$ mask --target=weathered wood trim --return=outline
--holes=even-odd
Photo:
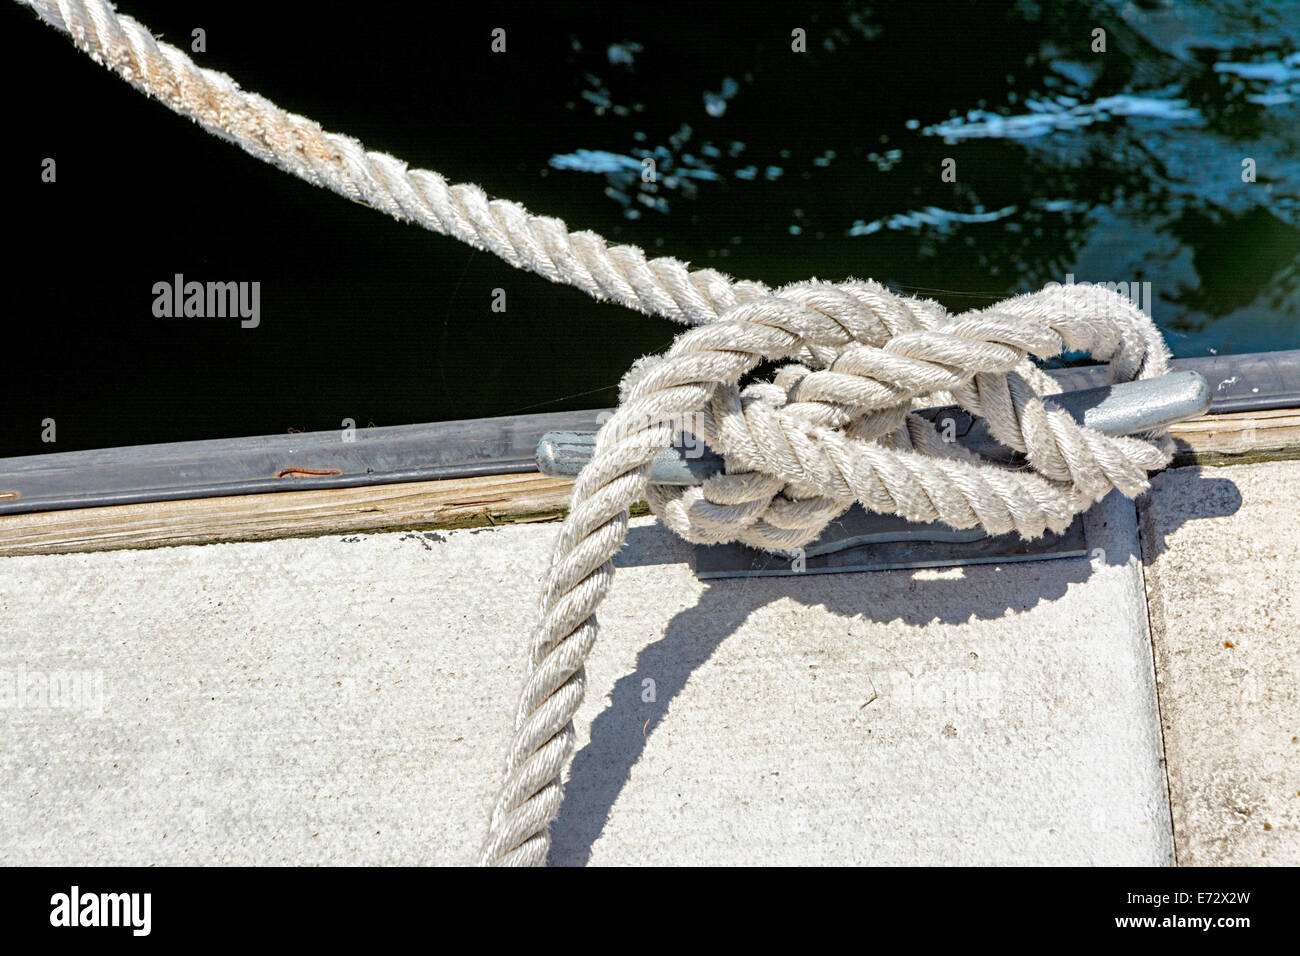
[[[531,473],[160,502],[0,516],[0,556],[64,553],[413,529],[442,529],[557,520],[565,515],[572,482]],[[1300,408],[1206,416],[1170,428],[1179,447],[1173,466],[1238,464],[1300,457]]]
[[[1170,430],[1178,447],[1172,467],[1191,465],[1227,465],[1300,458],[1300,409],[1277,409],[1277,410],[1231,413],[1205,416],[1172,426]]]
[[[168,546],[405,529],[473,527],[500,523],[557,519],[566,511],[572,482],[534,473],[346,488],[194,499],[0,516],[0,555],[38,554]]]

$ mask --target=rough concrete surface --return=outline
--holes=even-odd
[[[1300,635],[1300,462],[1279,462],[1219,469],[1177,469],[1157,476],[1142,508],[1142,537],[1169,774],[1178,862],[1196,865],[1300,864]]]
[[[552,863],[1166,864],[1173,858],[1133,503],[1112,498],[1089,515],[1091,558],[951,569],[698,582],[690,568],[691,549],[649,519],[636,519],[601,623],[566,801],[553,830]],[[69,864],[266,863],[466,863],[473,860],[498,778],[543,568],[558,526],[537,525],[423,534],[384,534],[0,560],[0,670],[7,681],[0,797],[0,862]]]

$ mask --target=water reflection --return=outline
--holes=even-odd
[[[591,139],[551,156],[549,166],[567,175],[586,175],[632,221],[624,238],[676,251],[696,239],[698,222],[744,215],[744,226],[722,244],[715,230],[706,258],[730,258],[746,245],[744,274],[775,281],[818,275],[869,274],[902,287],[953,289],[935,296],[954,308],[1076,275],[1080,280],[1151,282],[1155,315],[1179,355],[1300,347],[1297,275],[1300,258],[1300,51],[1300,7],[1224,2],[1205,9],[1184,5],[980,3],[978,13],[957,9],[944,29],[918,29],[918,12],[856,5],[827,11],[803,56],[785,50],[787,17],[758,13],[744,63],[733,56],[720,72],[685,71],[673,84],[699,84],[694,100],[658,90],[679,109],[669,126],[654,89],[673,44],[653,31],[587,50],[575,35],[573,52],[587,88],[567,108],[592,111]],[[1001,26],[999,43],[976,43],[988,23]],[[936,65],[959,79],[935,78]]]

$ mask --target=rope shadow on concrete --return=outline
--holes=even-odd
[[[1214,476],[1214,468],[1198,467],[1193,496],[1198,503],[1196,510],[1196,520],[1226,517],[1234,514],[1242,507],[1243,501],[1240,491],[1230,479]],[[1139,520],[1139,529],[1144,562],[1149,564],[1167,550],[1167,535],[1154,522]],[[1151,492],[1146,492],[1135,501],[1139,514],[1143,513]],[[1158,476],[1153,476],[1153,482],[1158,480]],[[1175,530],[1180,524],[1169,529]]]
[[[1104,528],[1089,529],[1091,540],[1119,538],[1132,544],[1104,549],[1092,557],[1001,565],[976,565],[963,568],[961,577],[934,578],[918,571],[891,571],[709,582],[694,606],[679,611],[666,625],[663,636],[640,651],[635,670],[617,680],[609,706],[593,720],[590,742],[574,756],[564,802],[552,826],[548,865],[585,865],[651,735],[692,676],[752,614],[777,599],[788,598],[809,607],[820,607],[844,619],[845,638],[852,639],[853,621],[864,618],[874,623],[899,623],[918,630],[932,624],[960,625],[973,619],[992,620],[1028,611],[1042,603],[1060,599],[1073,586],[1086,582],[1100,566],[1122,566],[1142,558],[1135,549],[1137,535],[1107,535]],[[622,568],[680,560],[683,543],[659,524],[632,528],[616,563]],[[1205,476],[1197,485],[1209,503],[1204,518],[1231,514],[1241,506],[1241,496],[1230,480]],[[649,676],[656,682],[656,700],[649,704],[642,699],[643,680]]]

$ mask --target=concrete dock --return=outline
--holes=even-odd
[[[699,582],[691,567],[692,549],[648,518],[634,519],[593,657],[565,803],[553,830],[552,864],[1300,864],[1300,507],[1300,461],[1165,471],[1139,503],[1111,497],[1087,515],[1090,557],[960,568]],[[0,716],[6,742],[0,779],[0,862],[7,864],[465,864],[473,861],[500,769],[541,579],[558,524],[528,524],[486,529],[341,535],[226,544],[0,558]]]

